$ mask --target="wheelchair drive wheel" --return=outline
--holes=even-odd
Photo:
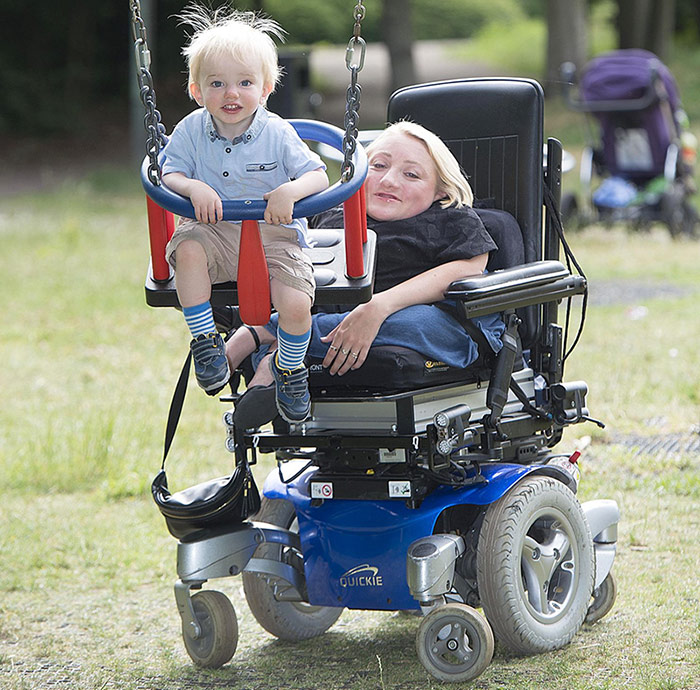
[[[250,609],[259,624],[274,636],[287,641],[299,641],[321,635],[333,625],[342,613],[342,607],[329,607],[313,606],[305,602],[279,601],[275,595],[274,584],[256,574],[243,572],[242,576],[245,595]],[[297,522],[294,507],[289,501],[263,497],[259,511],[256,515],[256,520],[286,528],[292,531],[297,531]],[[302,555],[294,550],[280,545],[265,544],[260,547],[256,553],[259,558],[269,558],[289,563],[303,570]]]
[[[611,571],[606,577],[600,585],[593,592],[593,599],[589,606],[585,620],[586,623],[591,624],[595,623],[602,619],[612,608],[615,602],[617,594],[617,586],[616,579]]]
[[[446,682],[463,682],[471,680],[480,675],[490,664],[494,651],[494,638],[488,621],[472,607],[457,602],[440,606],[428,614],[421,622],[417,632],[416,641],[417,654],[424,667],[437,679]]]
[[[535,654],[560,648],[569,643],[581,626],[588,610],[594,586],[595,560],[591,535],[582,508],[573,493],[562,482],[546,477],[532,477],[524,480],[487,509],[480,535],[477,554],[477,579],[483,610],[498,640],[518,654]]]
[[[228,662],[234,655],[238,640],[238,626],[235,611],[229,599],[222,592],[211,590],[204,590],[192,595],[192,605],[202,633],[195,639],[189,630],[183,625],[182,634],[186,650],[195,664],[204,668],[218,668]]]

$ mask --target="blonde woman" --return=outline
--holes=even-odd
[[[313,315],[309,355],[322,361],[332,374],[341,375],[361,367],[373,345],[392,345],[412,348],[430,359],[465,368],[478,357],[477,345],[455,319],[435,304],[443,301],[445,289],[455,280],[484,272],[489,253],[497,247],[472,207],[473,193],[456,160],[447,147],[436,135],[415,123],[399,122],[388,127],[368,148],[369,168],[366,183],[368,224],[377,234],[377,261],[374,295],[370,301],[344,313],[318,313]],[[274,344],[274,319],[267,327],[240,328],[227,343],[227,353],[233,369],[256,348],[258,340],[263,346]],[[269,399],[270,378],[265,367],[259,367],[248,391],[255,421],[262,424],[256,413],[263,414]],[[475,320],[495,352],[501,348],[500,336],[504,329],[501,319],[496,315]],[[342,227],[342,210],[334,209],[311,220],[318,227]]]

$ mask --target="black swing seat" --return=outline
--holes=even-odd
[[[344,235],[342,230],[318,229],[309,232],[310,244],[315,243],[314,247],[304,250],[310,257],[314,267],[314,276],[317,286],[315,304],[357,304],[369,301],[372,295],[376,260],[376,236],[372,231],[368,231],[368,237],[363,249],[364,264],[366,271],[364,276],[357,278],[348,278],[345,268],[345,252]],[[167,281],[155,281],[150,266],[145,283],[146,302],[152,307],[179,307],[174,278],[172,274]],[[235,281],[212,285],[211,304],[216,306],[238,305],[238,293]]]

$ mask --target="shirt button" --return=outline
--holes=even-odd
[[[264,170],[265,168],[264,164],[261,164],[259,167],[260,170]]]
[[[232,148],[228,147],[225,149],[226,153],[231,153],[231,149]]]
[[[226,171],[223,172],[223,177],[228,177],[229,175],[230,174]]]

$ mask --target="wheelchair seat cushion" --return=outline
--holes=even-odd
[[[464,383],[488,379],[488,372],[477,362],[466,369],[452,367],[442,362],[432,360],[414,350],[398,346],[377,346],[371,348],[368,356],[360,369],[350,371],[342,376],[332,375],[322,365],[322,359],[309,358],[309,366],[310,374],[309,383],[312,396],[327,395],[340,395],[368,393],[387,393],[410,390],[452,383]]]

